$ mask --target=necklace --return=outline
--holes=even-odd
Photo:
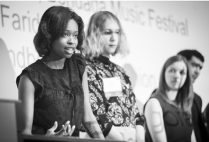
[[[45,64],[45,65],[52,69],[63,69],[64,68],[64,64],[60,65],[62,64],[56,64],[52,62],[41,61]]]

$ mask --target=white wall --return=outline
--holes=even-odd
[[[36,2],[0,2],[0,37],[6,45],[13,68],[16,76],[19,75],[22,69],[37,59],[38,56],[33,45],[33,38],[37,29],[38,24],[43,13],[47,8],[53,5],[62,5],[71,7],[75,11],[83,18],[86,27],[90,16],[94,11],[101,10],[109,10],[117,14],[121,21],[127,36],[130,50],[130,54],[126,57],[122,58],[119,56],[112,58],[113,61],[125,67],[131,78],[135,93],[138,99],[143,103],[146,101],[153,89],[157,87],[160,70],[165,60],[170,56],[175,54],[179,51],[186,48],[191,48],[199,50],[205,56],[206,60],[201,74],[194,86],[196,92],[202,96],[204,108],[209,101],[207,94],[209,91],[209,80],[207,79],[209,75],[209,47],[208,49],[209,43],[209,20],[208,16],[209,10],[209,2],[155,2],[157,1],[147,2],[103,1],[86,1],[48,2],[38,1]],[[1,92],[0,99],[8,96],[2,96]]]

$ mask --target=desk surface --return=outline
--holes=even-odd
[[[112,141],[106,140],[90,139],[83,139],[76,137],[71,137],[67,138],[63,137],[51,136],[35,135],[23,135],[21,136],[22,142],[126,142],[124,141],[114,141],[110,140]]]

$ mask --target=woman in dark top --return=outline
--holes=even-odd
[[[84,117],[84,105],[86,110],[92,110],[84,101],[85,97],[82,82],[85,77],[83,74],[85,69],[85,61],[81,54],[77,53],[81,46],[83,41],[84,33],[83,31],[84,25],[81,17],[67,7],[59,6],[53,6],[46,10],[41,19],[38,29],[38,31],[34,38],[34,43],[37,51],[41,59],[38,60],[24,69],[17,79],[17,83],[19,91],[19,95],[22,102],[19,105],[19,118],[20,116],[23,124],[19,128],[23,134],[43,134],[52,135],[71,136],[72,132],[74,136],[78,136],[82,121],[85,120],[91,119],[91,113],[93,117],[93,113],[89,111],[87,116]]]
[[[145,129],[146,127],[145,140],[147,142],[191,142],[192,126],[191,112],[191,108],[193,100],[194,95],[192,89],[190,71],[187,63],[183,56],[173,56],[168,58],[163,67],[161,73],[159,87],[148,101],[145,106],[145,114],[146,122]]]
[[[128,140],[134,141],[140,136],[139,131],[135,131],[144,128],[139,125],[143,125],[143,119],[140,117],[139,110],[136,104],[136,98],[132,88],[129,78],[121,67],[110,61],[110,56],[119,53],[127,53],[126,39],[120,22],[116,16],[112,13],[108,11],[100,11],[93,14],[90,19],[89,26],[88,26],[86,39],[84,43],[84,52],[86,56],[87,60],[87,66],[88,88],[90,95],[90,101],[93,112],[99,124],[104,135],[107,139],[118,140]]]

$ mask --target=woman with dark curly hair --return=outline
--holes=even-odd
[[[85,61],[79,51],[83,42],[84,34],[84,26],[83,21],[80,16],[70,9],[62,6],[54,6],[47,9],[43,15],[40,22],[37,33],[34,38],[34,45],[40,57],[43,57],[25,68],[17,78],[17,83],[19,91],[19,96],[22,102],[19,105],[20,111],[19,116],[21,116],[22,123],[20,130],[25,134],[45,134],[49,135],[74,136],[78,136],[82,121],[90,118],[93,113],[89,112],[87,117],[84,117],[84,108],[86,111],[89,107],[85,104],[89,101],[84,101],[85,95],[82,82],[85,77],[83,75],[85,68]],[[103,138],[103,135],[97,137]]]

